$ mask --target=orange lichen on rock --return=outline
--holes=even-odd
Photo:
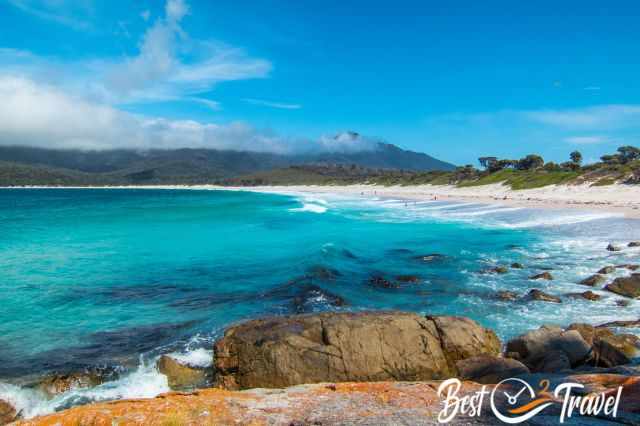
[[[83,406],[18,423],[25,426],[92,425],[98,426],[125,425],[246,425],[330,424],[356,422],[366,418],[370,424],[386,424],[390,418],[410,424],[432,423],[440,408],[440,401],[436,394],[437,382],[379,382],[375,383],[348,383],[303,385],[282,389],[256,389],[245,391],[229,391],[218,389],[206,389],[191,393],[168,393],[152,399],[142,400],[129,400]],[[465,386],[465,390],[474,391],[480,386],[472,383]]]
[[[180,426],[211,425],[256,425],[358,424],[393,425],[400,424],[437,425],[437,416],[443,407],[442,400],[436,393],[441,381],[419,382],[380,382],[328,383],[300,385],[282,389],[254,389],[243,391],[231,391],[219,389],[205,389],[191,393],[168,393],[152,399],[127,400],[83,406],[22,422],[18,425],[48,426],[83,425],[101,426],[124,425]],[[631,418],[640,411],[640,377],[631,377],[613,374],[581,374],[577,375],[553,375],[549,377],[554,385],[566,382],[576,382],[585,385],[585,393],[602,393],[614,396],[618,386],[623,386],[620,418]],[[466,418],[461,412],[456,418],[456,423],[497,424],[485,399],[481,418]],[[482,389],[482,385],[472,382],[462,382],[457,396],[472,395]],[[544,411],[552,419],[559,414],[561,401],[557,398],[551,398],[555,405]],[[502,393],[498,393],[497,405],[506,407]],[[532,375],[526,379],[531,383],[536,383],[540,376]]]

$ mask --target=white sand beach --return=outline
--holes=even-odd
[[[242,188],[224,188],[229,189],[279,193],[329,193],[400,198],[419,201],[432,200],[471,200],[481,202],[539,208],[576,208],[588,210],[602,210],[621,213],[630,218],[640,218],[640,186],[623,185],[617,184],[597,187],[586,185],[553,185],[535,189],[513,190],[503,184],[492,184],[472,187],[458,187],[451,185],[392,186],[362,185],[338,186],[273,186]]]
[[[385,186],[373,185],[356,185],[334,186],[299,185],[243,187],[227,187],[212,185],[169,185],[145,186],[74,187],[50,187],[36,186],[12,187],[12,189],[23,188],[49,188],[72,189],[76,188],[137,189],[179,189],[202,190],[238,190],[271,193],[328,193],[371,197],[376,196],[398,198],[418,201],[435,200],[471,200],[480,202],[538,208],[575,208],[587,210],[602,210],[621,213],[627,217],[640,219],[640,186],[617,184],[605,186],[575,185],[552,185],[540,188],[523,190],[513,190],[500,183],[488,185],[465,187],[458,187],[451,185]]]

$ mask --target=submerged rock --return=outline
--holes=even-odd
[[[519,295],[515,292],[509,291],[503,290],[505,291],[499,291],[496,293],[496,297],[500,300],[507,301],[514,301],[518,299]]]
[[[321,287],[314,285],[306,285],[293,299],[293,312],[300,314],[313,312],[317,310],[330,308],[343,307],[348,303],[340,296],[323,289]]]
[[[555,303],[562,303],[562,300],[558,297],[549,294],[542,291],[538,289],[532,289],[527,294],[526,298],[530,300],[541,301]]]
[[[432,253],[430,254],[414,256],[413,259],[416,260],[427,263],[428,263],[446,260],[447,256],[442,254],[436,253]]]
[[[458,370],[459,377],[464,380],[469,380],[483,384],[495,384],[504,379],[530,373],[530,371],[524,364],[517,360],[513,359],[487,355],[480,355],[480,356],[464,359],[457,362],[456,366]]]
[[[358,259],[358,255],[357,257],[354,253],[347,249],[342,249],[342,251],[341,252],[344,257],[351,259]]]
[[[0,425],[8,424],[16,420],[18,416],[18,414],[13,406],[4,400],[0,399]]]
[[[307,275],[308,277],[326,281],[333,281],[338,277],[342,275],[338,270],[320,265],[317,265],[312,267],[307,270]]]
[[[190,390],[198,388],[205,387],[211,383],[211,367],[204,368],[185,364],[168,355],[162,355],[158,361],[157,366],[160,373],[167,376],[169,387],[173,390]]]
[[[615,252],[623,250],[620,247],[616,246],[611,243],[606,248],[608,251]]]
[[[403,248],[397,248],[393,249],[390,249],[385,252],[389,255],[409,255],[413,253],[413,251],[409,249]]]
[[[521,263],[515,262],[510,265],[512,269],[523,269],[524,267]]]
[[[550,272],[544,272],[543,273],[537,274],[530,277],[529,279],[534,280],[544,279],[545,280],[552,280],[554,279]]]
[[[592,301],[597,301],[599,300],[603,297],[591,291],[584,291],[586,292],[576,293],[571,293],[567,294],[567,296],[572,297],[581,298]]]
[[[613,321],[601,324],[596,327],[600,328],[609,328],[632,327],[640,327],[640,320],[619,320],[617,321]]]
[[[378,288],[389,289],[393,289],[401,287],[397,282],[390,281],[381,275],[373,275],[369,277],[367,282],[370,286]]]
[[[595,274],[582,280],[579,284],[590,286],[594,287],[605,282],[606,278],[601,275],[597,274]]]
[[[607,274],[614,273],[616,269],[614,266],[606,266],[602,268],[596,273],[601,274]]]
[[[560,327],[543,326],[536,330],[528,332],[509,341],[506,347],[507,352],[517,354],[517,358],[533,372],[551,372],[563,370],[583,363],[589,356],[591,352],[591,346],[586,342],[578,331],[574,330],[563,331]]]
[[[633,274],[628,277],[624,277],[616,278],[612,283],[605,286],[605,289],[614,293],[627,297],[632,298],[636,298],[640,297],[640,274]]]
[[[214,361],[217,385],[230,389],[244,389],[258,387],[278,387],[309,383],[325,382],[441,379],[455,376],[457,372],[456,361],[482,354],[498,355],[501,344],[495,333],[466,318],[442,316],[425,317],[410,313],[396,312],[360,312],[355,313],[327,313],[255,320],[229,328],[222,339],[216,341]]]
[[[421,278],[419,276],[413,275],[399,275],[395,277],[396,282],[397,281],[407,283],[417,283],[421,282]]]
[[[508,268],[504,266],[498,266],[488,270],[489,274],[490,273],[504,274],[508,272]]]
[[[616,265],[616,268],[623,269],[627,269],[631,271],[635,271],[639,269],[640,269],[640,265],[634,264],[623,264],[621,265]]]

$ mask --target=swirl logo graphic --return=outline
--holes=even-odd
[[[542,380],[540,383],[541,390],[538,396],[534,390],[526,381],[516,378],[510,378],[502,381],[496,385],[491,393],[490,400],[491,408],[495,416],[504,423],[511,424],[517,424],[529,420],[549,406],[553,404],[552,399],[545,395],[549,385],[548,380]],[[506,397],[506,407],[499,408],[496,403],[496,399],[503,396]]]

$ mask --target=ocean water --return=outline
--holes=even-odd
[[[227,191],[88,189],[24,189],[0,191],[0,397],[13,403],[28,417],[91,401],[153,396],[168,390],[166,378],[156,371],[154,361],[161,353],[171,353],[202,365],[210,361],[212,343],[228,325],[255,317],[330,310],[399,309],[424,313],[468,316],[495,330],[503,340],[543,324],[595,323],[640,317],[640,305],[635,301],[626,307],[616,306],[617,295],[599,291],[606,298],[595,303],[562,295],[591,289],[575,283],[606,265],[640,262],[640,249],[628,249],[614,254],[605,250],[606,244],[640,240],[640,221],[625,219],[616,214],[575,210],[539,210],[472,203],[376,199],[320,194],[267,194]],[[72,391],[49,400],[28,385],[38,376],[51,372],[75,371],[90,367],[117,370],[120,378],[91,389]],[[562,305],[539,302],[504,302],[495,297],[495,291],[508,290],[523,294],[533,287],[563,297]],[[417,275],[421,281],[388,288],[371,277],[384,277],[392,282],[397,275]],[[486,274],[487,268],[521,262],[526,268],[501,274]],[[527,277],[548,270],[554,275],[554,281],[531,281]],[[417,256],[439,254],[430,262],[416,260]],[[630,274],[621,268],[613,276]]]

